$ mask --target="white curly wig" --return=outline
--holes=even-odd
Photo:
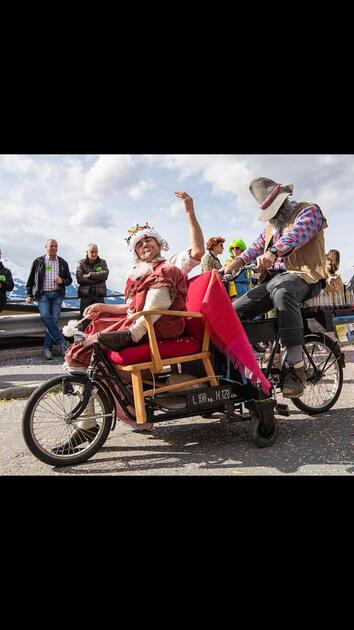
[[[170,248],[166,240],[162,238],[158,232],[152,228],[148,227],[144,229],[141,229],[131,236],[128,243],[130,251],[132,252],[134,256],[137,256],[135,249],[139,241],[146,237],[151,237],[155,239],[160,246],[162,250],[166,251]]]

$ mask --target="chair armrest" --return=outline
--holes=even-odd
[[[142,316],[145,318],[146,322],[150,348],[154,369],[157,372],[161,372],[163,367],[161,358],[157,342],[154,326],[151,317],[156,314],[161,315],[171,315],[185,317],[189,317],[202,318],[203,316],[201,313],[185,311],[176,311],[156,309],[155,310],[143,311],[136,313],[128,318],[127,321],[132,322]]]

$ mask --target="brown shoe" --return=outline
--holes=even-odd
[[[97,340],[107,349],[114,351],[118,351],[129,346],[134,345],[131,334],[129,330],[123,330],[121,331],[112,332],[108,333],[102,332],[97,335]]]
[[[306,375],[303,362],[295,364],[290,363],[285,365],[286,373],[282,385],[282,393],[283,397],[288,398],[296,398],[301,396],[306,386]]]

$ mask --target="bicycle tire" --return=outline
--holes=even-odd
[[[336,373],[337,382],[333,388],[333,392],[330,399],[324,404],[315,406],[307,403],[302,399],[308,400],[309,395],[308,388],[312,386],[308,384],[301,397],[292,399],[292,401],[298,409],[310,415],[314,415],[327,412],[332,408],[339,398],[343,384],[343,368],[339,361],[339,357],[333,352],[333,347],[332,340],[327,340],[326,335],[318,335],[314,334],[306,336],[304,346],[310,346],[310,344],[316,344],[321,345],[329,350],[333,355],[333,359],[331,359],[336,365],[335,369]]]
[[[98,433],[89,446],[82,451],[72,454],[56,454],[46,449],[36,436],[33,427],[33,419],[36,408],[47,393],[61,386],[64,380],[67,384],[84,386],[88,378],[84,375],[71,375],[67,376],[53,377],[38,387],[32,394],[26,404],[22,420],[22,431],[25,442],[30,451],[36,458],[45,463],[57,467],[61,466],[76,465],[82,463],[94,455],[102,446],[106,440],[109,434],[112,422],[112,407],[105,391],[98,383],[94,383],[95,395],[100,403],[104,414],[102,420],[102,424]]]

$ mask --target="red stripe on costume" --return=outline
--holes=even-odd
[[[277,194],[281,186],[280,182],[279,184],[277,184],[273,191],[269,194],[260,206],[259,206],[262,210],[267,208],[273,200]]]

